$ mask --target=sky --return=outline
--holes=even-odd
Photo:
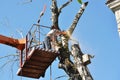
[[[120,40],[119,35],[117,29],[117,25],[114,13],[106,6],[106,0],[83,0],[83,2],[89,1],[89,3],[85,11],[80,19],[74,32],[72,36],[73,37],[77,40],[79,41],[80,47],[83,53],[88,53],[96,56],[91,60],[92,63],[88,65],[91,74],[94,79],[95,80],[120,80],[119,77],[120,69],[119,71],[120,65],[119,61],[120,53],[120,47],[119,49],[120,44]],[[50,10],[51,0],[34,0],[28,4],[29,0],[1,0],[0,3],[0,34],[3,35],[16,38],[21,38],[21,37],[18,31],[22,31],[24,38],[33,24],[37,23],[38,18],[40,13],[42,10],[44,5],[48,6],[47,7],[44,15],[41,19],[41,20],[40,24],[43,25],[47,26],[51,26],[52,24],[51,19],[50,21],[51,14]],[[2,68],[1,67],[3,65],[11,59],[11,58],[7,57],[9,58],[4,58],[0,59],[0,76],[0,80],[50,80],[50,69],[48,68],[47,70],[44,78],[36,79],[23,77],[17,76],[17,74],[16,73],[19,67],[19,63],[17,60],[14,64],[10,63],[9,63]],[[59,25],[62,31],[68,29],[72,22],[76,13],[77,13],[81,5],[76,1],[78,0],[73,0],[72,3],[62,10],[62,13],[60,14],[59,21]],[[66,75],[64,71],[60,69],[58,69],[58,59],[56,59],[52,64],[52,80],[53,80],[57,77],[61,76]],[[0,45],[0,57],[5,56],[10,54],[14,54],[16,53],[16,49],[12,47],[1,44]],[[63,3],[67,1],[68,0],[62,0],[64,1],[57,0],[58,2],[58,6],[62,5]],[[46,34],[49,30],[50,29],[42,28],[42,32]],[[58,79],[59,80],[67,80],[68,78],[69,77],[65,77]]]

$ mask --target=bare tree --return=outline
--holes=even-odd
[[[63,35],[63,39],[64,45],[60,47],[59,51],[60,53],[59,60],[60,60],[59,64],[59,68],[63,69],[69,76],[70,78],[68,79],[73,80],[82,80],[80,75],[79,75],[78,71],[73,63],[70,59],[70,52],[68,46],[68,42],[70,38],[70,37],[72,34],[74,30],[75,29],[78,22],[86,7],[88,3],[88,2],[84,3],[83,3],[80,9],[76,15],[74,20],[73,21],[73,22],[70,27],[66,32],[66,35]],[[59,22],[59,17],[61,10],[69,4],[72,0],[70,0],[64,4],[59,8],[58,9],[57,2],[56,0],[52,0],[52,4],[51,8],[52,16],[51,21],[52,19],[52,27],[54,27],[56,29],[60,30],[58,20]]]
[[[70,27],[67,31],[66,29],[66,33],[67,34],[63,35],[65,43],[65,45],[61,46],[59,50],[60,51],[59,62],[60,60],[59,64],[59,68],[63,69],[68,75],[70,80],[82,80],[82,79],[75,65],[74,64],[70,59],[70,52],[68,44],[70,38],[74,30],[75,29],[78,22],[86,7],[88,3],[89,2],[86,2],[82,4],[81,7],[75,17],[75,18],[70,26]],[[57,30],[62,31],[60,30],[59,21],[59,16],[63,8],[64,8],[69,5],[72,1],[73,0],[69,0],[58,8],[57,4],[57,0],[51,0],[52,2],[51,7],[51,11],[52,17],[51,15],[52,27],[56,28],[54,29],[59,29]],[[7,62],[0,67],[3,68],[6,64],[10,62],[16,61],[19,59],[17,58],[18,59],[14,58],[13,59]],[[15,54],[16,55],[8,55],[0,58],[0,59],[9,57],[10,56],[19,56]],[[19,33],[22,35],[20,31]],[[39,24],[39,21],[38,22]]]

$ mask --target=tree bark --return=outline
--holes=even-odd
[[[69,4],[72,0],[70,0],[64,4],[59,8],[58,9],[57,2],[56,0],[52,0],[51,11],[52,15],[51,19],[52,23],[52,27],[54,27],[56,29],[60,30],[59,25],[59,21],[58,23],[59,20],[59,16],[61,12],[61,10]]]
[[[70,27],[67,31],[68,35],[71,36],[73,32],[76,27],[77,24],[83,13],[85,9],[88,4],[88,2],[86,2],[82,4],[80,9],[76,15],[74,20],[73,21],[73,22]]]
[[[59,59],[60,60],[59,64],[59,68],[63,69],[69,76],[69,79],[72,80],[82,80],[80,75],[79,74],[79,73],[73,62],[70,60],[70,52],[68,46],[68,42],[70,38],[70,37],[72,34],[74,30],[75,29],[78,22],[86,7],[88,3],[88,2],[84,3],[83,2],[82,6],[76,15],[74,20],[73,21],[73,22],[69,29],[66,31],[68,33],[65,35],[63,35],[64,39],[63,41],[65,42],[65,45],[61,46],[59,50],[60,54]],[[52,22],[52,28],[53,26],[55,30],[56,29],[60,30],[59,25],[59,21],[58,23],[59,19],[59,16],[61,12],[61,10],[69,4],[72,0],[70,0],[64,4],[59,8],[58,9],[57,2],[56,0],[52,0],[51,10],[52,16],[51,18]]]
[[[69,29],[65,32],[67,32],[67,34],[62,36],[65,37],[63,39],[64,43],[63,47],[60,48],[60,57],[59,55],[60,59],[59,57],[60,61],[59,64],[59,68],[63,69],[69,76],[70,78],[70,80],[82,80],[82,79],[76,67],[75,68],[75,64],[70,60],[70,52],[68,46],[68,42],[70,38],[70,36],[71,36],[73,32],[76,27],[77,24],[85,9],[88,3],[88,2],[84,3],[83,3],[80,9],[76,15],[74,20],[73,21],[73,22]]]

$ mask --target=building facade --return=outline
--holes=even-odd
[[[113,12],[115,14],[118,27],[118,31],[120,36],[120,0],[107,0],[106,4]]]

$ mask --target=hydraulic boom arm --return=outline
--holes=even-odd
[[[4,36],[0,34],[0,44],[3,44],[11,46],[16,48],[20,50],[23,50],[25,47],[26,39],[25,38],[21,39],[16,39]]]

